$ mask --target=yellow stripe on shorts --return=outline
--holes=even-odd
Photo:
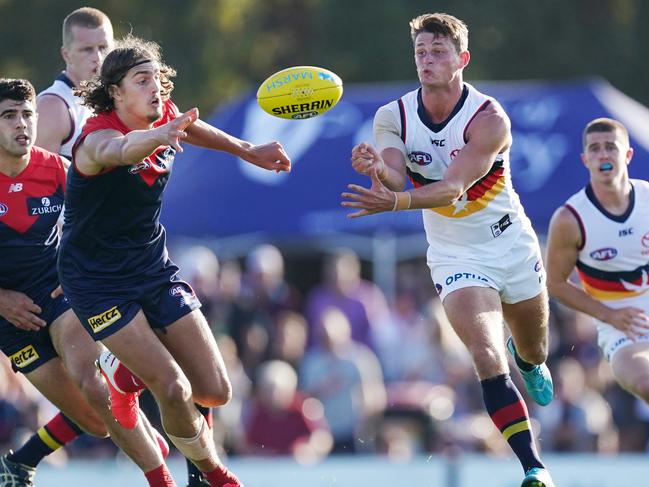
[[[48,447],[54,451],[64,446],[55,439],[55,438],[50,435],[44,427],[40,427],[37,433],[39,437]]]
[[[520,422],[512,425],[511,425],[505,429],[502,433],[506,440],[507,440],[512,436],[517,433],[522,432],[520,431],[530,430],[530,426],[528,420],[524,420]]]

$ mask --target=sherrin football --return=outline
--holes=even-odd
[[[257,100],[260,107],[269,114],[280,118],[298,120],[311,118],[324,113],[337,104],[343,93],[343,87],[342,80],[334,73],[326,69],[309,66],[297,66],[282,70],[272,75],[262,83],[257,92]]]

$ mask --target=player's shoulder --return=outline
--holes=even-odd
[[[33,146],[31,150],[29,164],[57,170],[64,170],[66,164],[62,156],[39,147]]]
[[[579,231],[583,224],[583,221],[578,209],[574,206],[575,199],[571,198],[567,202],[556,209],[553,214],[550,221],[550,229],[556,232],[567,232],[567,234],[572,234],[575,230]],[[575,196],[576,198],[579,194],[578,192]]]
[[[635,190],[640,190],[645,192],[649,192],[649,181],[641,179],[639,179],[631,178],[630,181],[633,185]]]

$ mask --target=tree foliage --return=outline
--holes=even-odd
[[[44,89],[63,66],[59,53],[62,20],[72,9],[85,5],[99,7],[112,18],[117,36],[130,32],[156,41],[162,45],[167,62],[179,71],[175,97],[181,107],[200,106],[207,109],[246,90],[252,89],[274,71],[293,65],[320,65],[333,70],[347,82],[371,82],[413,79],[415,75],[408,23],[411,18],[432,8],[453,14],[466,21],[470,29],[471,64],[466,72],[467,79],[557,79],[593,76],[602,76],[630,95],[647,104],[649,100],[644,84],[649,75],[642,51],[648,40],[649,3],[638,0],[547,0],[540,2],[505,0],[439,0],[433,5],[427,0],[406,0],[379,2],[373,0],[108,0],[83,3],[71,0],[0,0],[0,43],[4,47],[0,62],[0,75],[7,77],[28,77],[38,89]]]

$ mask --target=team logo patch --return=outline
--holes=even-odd
[[[180,297],[180,307],[191,304],[196,298],[196,297],[193,291],[189,286],[182,284],[178,284],[169,289],[169,294],[173,297]]]
[[[494,238],[500,236],[505,229],[509,227],[512,223],[509,214],[507,214],[497,222],[491,225],[491,231]]]
[[[4,216],[8,211],[8,207],[6,204],[2,203],[0,203],[0,217]]]
[[[592,259],[599,261],[605,261],[613,259],[617,255],[618,251],[614,248],[602,248],[593,251],[589,254]]]
[[[32,345],[28,345],[16,353],[10,356],[10,359],[17,368],[23,368],[29,365],[39,359],[40,357]]]
[[[39,198],[29,198],[27,201],[30,216],[54,214],[58,215],[61,211],[63,206],[62,199],[55,196],[50,197],[44,196]]]
[[[97,333],[102,330],[119,320],[122,316],[116,305],[108,310],[102,313],[92,317],[87,320],[89,324],[92,329],[93,333]]]
[[[645,247],[649,248],[649,232],[648,232],[646,233],[645,233],[641,240],[642,245]],[[1,208],[1,203],[0,206]],[[0,215],[1,217],[1,212]]]
[[[432,158],[430,154],[423,152],[416,151],[409,154],[408,157],[411,162],[420,166],[424,166],[428,165],[432,162]]]

